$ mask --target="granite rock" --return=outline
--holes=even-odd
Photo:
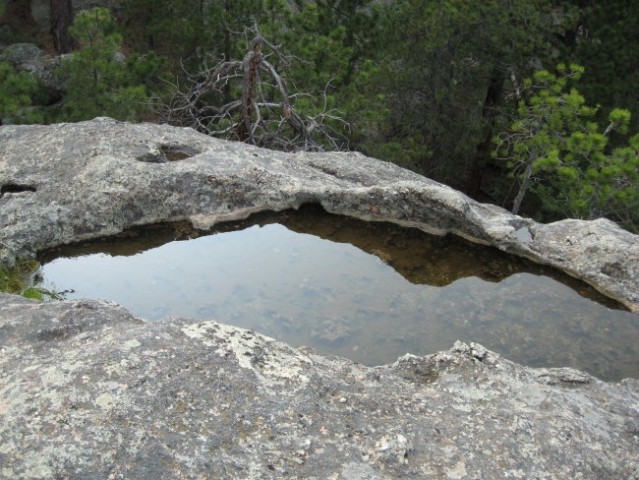
[[[451,350],[423,357],[406,355],[388,366],[368,367],[340,358],[327,358],[307,349],[295,349],[259,334],[213,321],[190,321],[173,317],[147,324],[116,305],[97,301],[68,301],[44,304],[0,293],[0,477],[4,479],[140,479],[144,478],[323,479],[626,479],[639,479],[639,381],[630,379],[612,385],[572,369],[530,369],[511,362],[477,344],[456,343]]]
[[[448,187],[397,166],[355,153],[282,153],[214,139],[188,129],[152,124],[131,125],[102,117],[88,122],[42,126],[5,126],[0,129],[0,247],[22,257],[61,244],[115,234],[130,227],[159,222],[188,220],[197,228],[206,229],[218,222],[245,218],[252,213],[265,210],[279,211],[309,203],[321,204],[327,211],[371,221],[388,221],[437,234],[451,233],[557,268],[584,281],[639,313],[639,238],[606,219],[591,221],[569,220],[543,225],[488,204],[481,204]]]
[[[423,357],[405,355],[390,365],[370,367],[292,347],[247,330],[218,323],[169,317],[152,323],[135,317],[117,304],[98,301],[61,301],[42,303],[0,293],[0,479],[140,479],[144,478],[337,479],[639,479],[639,379],[608,383],[569,368],[535,369],[515,364],[478,344],[457,342],[450,350]],[[394,165],[351,153],[282,153],[211,139],[192,130],[149,124],[133,125],[102,118],[76,124],[0,127],[0,260],[4,265],[61,244],[116,234],[130,227],[179,220],[205,230],[218,222],[241,219],[263,210],[278,211],[316,202],[331,212],[372,221],[389,221],[439,234],[448,232],[562,269],[639,311],[639,245],[636,237],[604,219],[591,222],[570,220],[544,225],[474,201],[456,191]]]

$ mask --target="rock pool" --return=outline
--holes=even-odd
[[[129,232],[125,237],[58,249],[45,255],[42,272],[45,287],[61,290],[74,289],[67,297],[115,300],[141,317],[152,320],[170,316],[210,319],[248,328],[298,346],[310,346],[326,354],[341,355],[369,365],[387,364],[407,352],[423,356],[443,349],[458,340],[477,341],[511,359],[532,366],[572,366],[608,380],[639,376],[639,316],[623,310],[584,284],[555,271],[451,236],[438,237],[388,224],[369,223],[328,214],[312,207],[296,212],[258,214],[247,221],[220,225],[212,235],[201,235],[182,223]]]

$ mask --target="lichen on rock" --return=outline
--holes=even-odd
[[[219,222],[242,219],[261,211],[280,211],[311,203],[321,204],[327,211],[371,221],[387,221],[437,234],[452,233],[559,269],[586,282],[639,313],[639,238],[605,219],[593,221],[567,220],[545,225],[511,214],[496,206],[478,203],[457,191],[392,164],[349,152],[285,153],[214,139],[190,129],[151,124],[126,124],[103,117],[87,122],[41,126],[3,126],[0,130],[0,187],[6,190],[0,199],[0,259],[29,255],[62,244],[115,234],[131,227],[153,223],[189,220],[196,228],[207,229]]]
[[[371,367],[289,346],[250,331],[214,322],[172,318],[147,323],[113,303],[98,301],[62,301],[42,303],[0,293],[0,477],[9,479],[154,478],[481,479],[529,478],[639,479],[639,381],[630,378],[613,385],[572,369],[533,369],[513,363],[478,344],[458,342],[450,350],[423,357],[405,355],[390,365]],[[134,226],[186,220],[202,228],[265,210],[277,211],[317,202],[331,212],[372,221],[388,221],[437,233],[452,233],[564,270],[639,312],[639,241],[606,219],[590,222],[571,220],[544,225],[474,201],[456,191],[391,164],[352,153],[282,153],[216,140],[190,130],[152,124],[130,125],[103,118],[76,124],[0,127],[0,185],[31,186],[25,191],[7,188],[0,199],[0,259],[4,265],[57,245],[115,234]]]

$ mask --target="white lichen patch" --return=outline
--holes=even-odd
[[[105,372],[110,376],[120,376],[124,375],[129,368],[133,361],[137,361],[137,357],[133,357],[132,359],[121,359],[117,361],[108,364],[104,366]]]
[[[187,325],[182,328],[182,332],[190,338],[199,340],[203,343],[208,346],[213,346],[216,344],[209,338],[212,331],[213,331],[212,326],[216,329],[217,324],[210,322],[203,322],[199,323]]]
[[[50,467],[43,463],[39,463],[36,459],[36,463],[28,466],[24,473],[24,478],[51,478],[53,473]]]
[[[123,343],[122,345],[124,349],[128,350],[141,346],[141,343],[136,339],[132,339]]]
[[[116,404],[117,400],[113,394],[109,393],[104,393],[96,397],[95,404],[103,410],[109,410],[113,408]]]
[[[0,443],[0,454],[7,454],[11,452],[15,449],[15,443],[11,441],[6,441],[8,442]]]
[[[183,333],[189,337],[200,341],[210,347],[217,347],[215,353],[221,356],[226,356],[230,351],[234,355],[241,368],[252,370],[261,381],[278,384],[292,381],[301,385],[308,383],[308,377],[303,374],[304,368],[309,366],[312,362],[302,354],[280,348],[272,338],[257,334],[251,331],[211,321],[187,325],[182,328]]]
[[[47,388],[56,387],[60,387],[64,386],[68,384],[70,380],[68,375],[60,367],[53,366],[43,370],[41,374],[41,379],[43,387]]]
[[[467,471],[465,463],[463,461],[459,461],[454,465],[450,468],[446,469],[446,474],[448,479],[453,480],[461,480],[467,476]]]

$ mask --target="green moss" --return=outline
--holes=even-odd
[[[37,273],[40,267],[40,263],[35,260],[19,260],[14,268],[6,269],[0,269],[0,292],[22,295],[26,298],[36,299],[41,301],[46,300],[59,300],[64,298],[65,292],[58,292],[52,291],[36,286]]]
[[[29,285],[31,279],[39,266],[38,262],[31,260],[22,260],[17,263],[16,266],[10,269],[4,269],[0,270],[0,291],[15,294],[22,294]]]

